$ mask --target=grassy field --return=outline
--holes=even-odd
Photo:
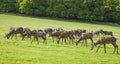
[[[4,38],[4,34],[7,33],[10,27],[10,26],[17,27],[21,26],[26,27],[28,27],[32,29],[42,29],[50,27],[54,28],[58,28],[61,27],[65,29],[65,30],[80,29],[85,29],[89,31],[94,30],[102,29],[110,31],[113,31],[114,35],[118,38],[117,44],[120,46],[120,27],[119,25],[105,24],[104,23],[100,24],[96,24],[79,22],[75,22],[75,20],[59,20],[47,18],[36,18],[32,17],[20,16],[9,14],[0,14],[0,64],[120,64],[120,54],[113,54],[113,46],[109,44],[107,46],[107,53],[105,54],[103,50],[103,47],[101,47],[98,53],[95,52],[97,47],[92,51],[90,50],[90,42],[88,39],[88,44],[89,46],[87,48],[84,44],[83,46],[80,45],[76,47],[76,46],[71,44],[69,45],[62,44],[58,45],[55,43],[53,43],[51,38],[47,38],[47,45],[44,45],[43,46],[41,38],[40,41],[41,42],[38,46],[36,41],[31,44],[29,39],[22,41],[19,36],[19,39],[17,40],[16,41],[13,37],[13,40],[8,40]],[[96,41],[97,38],[95,37],[94,41]],[[120,49],[120,47],[118,48]]]

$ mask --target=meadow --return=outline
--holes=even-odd
[[[4,34],[8,32],[10,27],[12,26],[14,27],[18,27],[22,26],[23,27],[27,27],[33,29],[43,29],[51,27],[52,28],[57,28],[61,27],[66,30],[81,29],[86,29],[87,31],[103,29],[105,30],[112,31],[115,37],[117,37],[118,40],[117,41],[118,47],[119,45],[120,47],[120,25],[111,24],[105,23],[91,23],[79,22],[76,20],[65,20],[59,19],[43,18],[23,16],[19,15],[9,14],[0,14],[0,64],[120,64],[120,54],[113,54],[113,50],[114,50],[113,46],[110,44],[107,45],[107,53],[104,53],[104,50],[102,46],[98,52],[97,54],[96,52],[96,48],[97,48],[96,46],[92,52],[90,49],[90,40],[88,40],[88,46],[87,48],[84,44],[82,47],[80,43],[78,46],[76,46],[72,44],[69,45],[63,44],[58,45],[55,41],[53,44],[52,38],[47,38],[47,45],[45,45],[43,44],[41,39],[39,40],[40,42],[39,46],[35,40],[32,44],[31,44],[29,39],[21,40],[21,37],[19,37],[16,41],[14,37],[12,40],[10,38],[9,40],[3,37],[6,35]],[[96,35],[94,38],[94,41],[98,40],[97,39]],[[119,46],[119,50],[120,50],[120,48]]]

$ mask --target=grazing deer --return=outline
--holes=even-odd
[[[26,36],[28,36],[26,37],[31,39],[31,29],[27,28],[24,28],[22,39],[23,41]]]
[[[117,39],[113,36],[106,35],[101,37],[96,41],[98,42],[93,43],[91,49],[92,51],[95,45],[96,47],[98,44],[98,47],[96,51],[97,53],[101,45],[104,45],[104,51],[106,54],[106,44],[112,44],[114,46],[114,50],[113,53],[117,52],[118,55],[118,45],[116,43]]]
[[[88,33],[83,33],[80,37],[75,43],[76,43],[76,47],[78,45],[81,40],[83,40],[84,43],[84,39],[87,47],[87,39],[90,39],[93,44],[93,34],[90,32],[86,32]]]
[[[74,36],[72,35],[74,35],[73,31],[64,31],[62,32],[61,32],[57,40],[58,45],[60,40],[60,39],[64,39],[65,43],[67,44],[66,40],[67,40],[68,37],[72,42],[73,43]],[[69,43],[70,45],[70,42]]]
[[[109,35],[113,36],[113,33],[110,31],[103,31],[102,33],[105,35]]]
[[[5,38],[6,36],[8,40],[11,36],[11,40],[15,34],[15,36],[16,40],[17,38],[17,34],[21,34],[19,35],[23,36],[23,27],[19,27],[15,28],[16,27],[11,27],[9,33],[5,34]]]
[[[58,42],[62,39],[64,39],[64,42],[67,44],[66,40],[67,36],[67,32],[65,31],[63,32],[61,32],[57,40],[58,45],[60,43]]]
[[[113,32],[109,31],[105,31],[101,30],[101,34],[105,35],[109,35],[113,36]]]
[[[44,31],[38,30],[34,30],[32,31],[31,32],[31,36],[32,34],[33,38],[31,42],[32,43],[36,38],[36,40],[39,45],[39,37],[40,37],[45,41],[43,43],[47,44],[46,43],[46,33]]]

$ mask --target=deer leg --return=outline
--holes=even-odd
[[[116,44],[112,44],[114,47],[114,51],[113,52],[114,54],[117,49],[117,55],[118,53],[118,45]]]
[[[59,44],[60,38],[57,38],[57,44]]]
[[[72,40],[72,44],[75,44],[73,43],[75,38],[74,37],[73,35]]]
[[[24,38],[25,38],[27,34],[23,34],[25,35],[22,35],[22,40],[24,40]]]
[[[76,45],[77,46],[82,39],[80,38],[76,43],[75,41]]]
[[[69,38],[69,45],[72,40],[72,38],[71,37],[67,37]]]
[[[117,51],[117,55],[118,53],[118,45],[116,45]]]
[[[106,44],[104,44],[104,51],[106,54]]]
[[[30,38],[31,40],[31,35],[29,34],[27,34],[27,38]]]
[[[64,41],[62,37],[62,43],[63,45],[63,41]]]
[[[61,39],[62,39],[61,45],[62,43],[63,45],[64,39],[63,38],[59,38]],[[59,40],[59,41],[60,41],[61,40]]]
[[[46,39],[46,37],[42,37],[43,41],[44,39],[43,45],[44,43],[47,44]]]
[[[114,44],[114,54],[116,50],[118,55],[118,45],[116,44]]]
[[[53,37],[52,38],[54,43],[55,38]]]
[[[15,34],[15,38],[17,41],[17,34]]]
[[[93,43],[93,39],[91,38],[90,37],[91,43]]]
[[[114,45],[114,49],[113,53],[115,54],[116,47]]]
[[[65,37],[65,42],[67,45],[66,39]]]
[[[114,46],[114,50],[113,52],[115,55],[116,45],[115,44],[111,44]]]
[[[87,45],[87,39],[85,39],[86,47]]]
[[[97,53],[99,49],[101,45],[101,44],[99,44],[97,49],[96,51]]]
[[[20,33],[21,38],[22,37],[21,41],[22,40],[24,35],[22,34],[24,33]]]
[[[14,35],[14,34],[12,34],[11,37],[12,40]]]
[[[81,46],[82,45],[83,45],[85,40],[83,38]]]
[[[24,34],[22,37],[22,40],[24,40],[25,36]]]
[[[35,39],[35,38],[34,36],[31,42],[31,45],[32,43]]]
[[[118,45],[116,45],[116,50],[118,55]]]
[[[69,41],[69,45],[71,41],[73,45],[74,40],[73,42],[74,38],[75,37],[71,36],[70,35],[69,40],[72,40],[70,41]]]
[[[37,36],[35,39],[36,39],[37,43],[38,44],[39,44],[39,40]]]

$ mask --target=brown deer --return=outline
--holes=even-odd
[[[26,37],[31,39],[31,29],[29,28],[24,28],[22,39],[23,41],[26,36],[28,36]]]
[[[99,30],[93,30],[91,31],[93,34],[94,35],[100,36],[100,32],[102,31]]]
[[[90,32],[86,32],[88,33],[83,33],[80,37],[75,43],[76,43],[76,47],[78,45],[81,40],[83,40],[83,44],[85,39],[86,47],[87,45],[87,39],[90,39],[93,44],[93,34]]]
[[[65,31],[63,32],[61,32],[57,40],[57,44],[59,44],[59,41],[62,39],[64,39],[64,42],[67,44],[66,40],[67,36],[67,32]]]
[[[66,31],[67,36],[67,40],[69,37],[69,45],[70,43],[71,41],[73,45],[73,43],[75,38],[74,35],[74,31],[72,30],[70,31]]]
[[[65,43],[67,44],[66,40],[69,38],[72,42],[73,43],[74,36],[72,35],[74,35],[73,31],[64,31],[62,32],[61,32],[57,40],[58,45],[60,40],[60,39],[64,39]],[[70,45],[70,40],[69,43]]]
[[[44,31],[38,30],[33,30],[32,29],[31,34],[33,37],[32,42],[31,40],[31,44],[36,38],[36,40],[39,45],[39,37],[40,37],[44,40],[43,44],[44,42],[46,45],[47,41],[46,43],[46,33]]]
[[[113,32],[109,31],[107,31],[101,30],[101,34],[105,35],[109,35],[113,36]]]
[[[51,35],[55,30],[56,29],[51,28],[47,28],[44,30],[48,35],[49,33],[49,38]]]
[[[53,40],[54,43],[55,38],[58,39],[58,38],[61,33],[62,32],[64,31],[58,31],[53,33],[52,32],[51,36]]]
[[[82,33],[86,33],[86,30],[76,29],[78,30],[73,30],[74,34],[75,35],[79,37],[80,37]]]
[[[17,38],[17,34],[21,34],[19,35],[23,36],[23,27],[19,27],[15,28],[16,27],[10,27],[9,33],[5,34],[5,38],[6,36],[8,40],[11,36],[11,40],[15,34],[15,36],[16,40]]]
[[[116,43],[117,39],[113,36],[106,35],[101,37],[96,41],[98,42],[93,43],[91,49],[92,51],[95,45],[96,47],[98,44],[98,47],[96,51],[97,53],[101,45],[104,45],[104,51],[106,54],[106,44],[112,44],[114,46],[114,50],[113,53],[117,52],[118,55],[118,45]]]

